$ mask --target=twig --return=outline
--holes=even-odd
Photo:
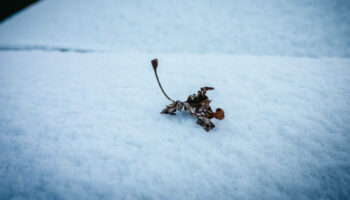
[[[161,90],[167,99],[173,102],[176,102],[170,98],[165,92],[162,87],[159,80],[157,73],[158,60],[156,59],[155,59],[151,61],[155,74],[157,81]]]

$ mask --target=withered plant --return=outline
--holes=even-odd
[[[160,83],[159,78],[157,74],[158,61],[159,60],[155,59],[151,61],[155,74],[158,83],[161,90],[165,96],[169,100],[173,102],[165,107],[167,108],[162,110],[161,114],[176,115],[175,111],[182,111],[182,109],[189,112],[191,116],[197,119],[197,123],[201,126],[207,131],[212,130],[215,126],[211,119],[214,118],[221,120],[225,118],[223,109],[217,108],[215,112],[213,112],[210,106],[211,100],[206,96],[206,92],[215,89],[212,87],[201,87],[197,94],[189,95],[186,101],[178,101],[180,100],[175,101],[168,96],[165,92]]]

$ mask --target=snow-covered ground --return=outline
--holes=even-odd
[[[160,61],[159,74],[168,93],[174,98],[184,99],[200,87],[207,85],[217,87],[209,96],[213,98],[212,106],[225,108],[227,118],[216,123],[217,127],[208,133],[196,124],[194,119],[185,114],[167,116],[158,114],[168,102],[158,88],[150,63],[151,55],[103,53],[86,53],[2,52],[0,56],[0,144],[1,148],[0,159],[1,194],[3,198],[22,196],[34,199],[42,198],[75,199],[145,198],[164,199],[254,199],[289,198],[293,199],[308,198],[313,199],[326,198],[343,199],[349,196],[349,182],[350,78],[349,59],[324,59],[239,56],[157,55]]]
[[[36,4],[17,16],[8,20],[0,26],[0,48],[13,47],[46,47],[77,48],[95,50],[111,50],[120,52],[129,51],[160,53],[241,54],[268,55],[301,56],[333,56],[350,57],[350,0],[225,0],[221,1],[201,0],[135,0],[125,1],[103,0],[48,0]]]
[[[119,2],[110,0],[98,1],[48,1],[38,3],[0,25],[0,199],[350,199],[350,74],[349,3],[345,1],[224,1],[219,4],[208,1],[137,1]],[[216,90],[209,92],[213,108],[222,107],[225,111],[226,119],[214,122],[217,128],[207,133],[185,112],[175,116],[159,115],[160,111],[169,103],[158,87],[150,62],[154,57],[159,59],[158,73],[163,86],[171,98],[183,100],[203,86],[214,86]]]

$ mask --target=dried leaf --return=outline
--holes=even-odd
[[[170,99],[164,91],[159,81],[158,75],[156,70],[158,65],[158,59],[152,60],[152,65],[159,85],[163,93],[167,98],[173,102],[165,107],[167,108],[162,110],[161,114],[176,115],[176,111],[180,111],[183,109],[189,112],[191,116],[197,119],[197,123],[201,126],[207,131],[212,130],[215,126],[211,119],[214,118],[221,120],[225,117],[223,109],[219,108],[216,109],[215,114],[212,110],[210,106],[211,100],[206,96],[206,92],[215,89],[212,87],[203,87],[198,90],[197,94],[189,95],[186,101],[183,102],[178,100],[176,101]]]
[[[221,108],[217,108],[219,109],[216,109],[216,111],[214,115],[215,118],[220,120],[224,119],[225,115],[224,117],[224,112]]]

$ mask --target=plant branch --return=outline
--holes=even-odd
[[[157,81],[161,90],[167,99],[173,102],[176,102],[170,98],[165,92],[162,87],[159,80],[157,73],[158,60],[156,59],[155,59],[151,61],[155,74]]]

